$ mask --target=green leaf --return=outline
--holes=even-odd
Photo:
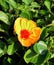
[[[10,23],[8,20],[8,16],[2,11],[0,11],[0,20],[9,25]]]
[[[44,26],[45,24],[44,20],[42,19],[37,19],[37,25],[40,26]]]
[[[17,9],[17,3],[13,0],[6,0],[7,4],[8,2],[10,6],[11,5],[14,9]]]
[[[7,61],[10,63],[11,63],[12,59],[8,57]]]
[[[52,53],[51,58],[54,58],[54,54],[53,55]]]
[[[33,48],[36,53],[43,54],[47,49],[47,45],[44,43],[46,42],[40,41],[34,45]]]
[[[44,15],[48,14],[47,13],[47,11],[45,10],[41,10],[40,9],[39,14]]]
[[[3,61],[3,65],[14,65],[15,63],[12,58],[8,57],[4,57]]]
[[[40,55],[38,56],[37,65],[45,65],[43,64],[49,60],[49,56],[50,56],[47,50],[45,53],[46,54]]]
[[[0,29],[0,32],[4,32],[6,31],[1,28]]]
[[[48,10],[50,11],[51,5],[50,0],[45,0],[44,3]]]
[[[32,2],[31,5],[31,7],[36,8],[40,7],[40,5],[36,2]]]
[[[52,26],[48,28],[49,33],[50,31],[53,32],[54,32],[54,26]]]
[[[4,0],[0,0],[0,4],[1,4],[3,10],[6,12],[8,9],[9,8],[7,4]]]
[[[50,26],[47,30],[49,33],[50,34],[52,35],[50,36],[54,36],[54,26]]]
[[[52,24],[54,24],[54,20],[53,19]]]
[[[50,36],[50,42],[49,40],[50,44],[50,46],[53,50],[54,48],[54,37],[52,36]]]
[[[27,12],[23,11],[25,12],[21,12],[20,16],[24,18],[31,19],[32,19],[32,15],[31,12],[25,11]]]
[[[24,2],[26,4],[32,4],[30,3],[34,0],[22,0],[22,2]]]
[[[0,0],[0,5],[2,1],[3,0]]]
[[[8,36],[8,33],[6,29],[5,30],[6,26],[4,27],[3,23],[1,26],[0,24],[0,32],[6,33]]]
[[[6,32],[7,34],[9,27],[9,26],[3,23],[1,24],[0,25],[0,31],[2,32]]]
[[[6,45],[5,44],[5,43],[0,40],[0,57],[6,53],[7,49]]]
[[[14,43],[12,43],[12,44],[8,46],[7,54],[8,53],[10,55],[11,55],[15,52],[14,49]]]
[[[41,65],[44,61],[47,55],[47,52],[44,53],[46,54],[40,55],[41,54],[36,54],[32,49],[28,49],[24,56],[24,59],[26,63],[32,63],[37,65]]]
[[[43,26],[42,31],[40,38],[42,41],[48,34],[47,29],[48,28],[44,27]]]
[[[3,54],[4,56],[4,53],[2,49],[0,49],[0,58]]]
[[[24,59],[26,63],[32,62],[30,63],[36,63],[38,55],[37,56],[35,52],[34,54],[34,50],[33,52],[30,48],[29,51],[28,49],[24,56]]]
[[[10,55],[11,55],[15,53],[17,49],[18,45],[16,44],[15,43],[15,38],[13,37],[11,38],[10,38],[7,40],[9,45],[8,46],[7,52],[9,56]]]

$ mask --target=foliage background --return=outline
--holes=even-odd
[[[11,64],[16,65],[54,65],[54,0],[0,0],[0,65],[13,65]],[[25,17],[25,18],[34,20],[37,24],[38,26],[42,28],[42,32],[40,38],[40,39],[37,43],[32,46],[28,48],[26,48],[20,45],[19,40],[18,42],[17,36],[18,35],[14,34],[13,29],[14,22],[16,18],[17,18],[19,17]]]

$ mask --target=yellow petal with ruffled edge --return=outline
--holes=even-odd
[[[20,23],[22,19],[23,18],[18,18],[15,20],[14,27],[14,32],[16,32],[16,34],[19,34],[21,29],[21,23]]]
[[[31,20],[28,20],[27,26],[26,29],[30,31],[31,30],[37,26],[35,22]]]
[[[21,21],[21,27],[22,31],[24,29],[26,29],[28,21],[26,18],[23,18]]]
[[[32,39],[33,39],[33,43],[32,43],[33,45],[35,41],[36,42],[39,40],[41,32],[41,28],[39,27],[34,28],[32,30],[32,34],[28,37]]]

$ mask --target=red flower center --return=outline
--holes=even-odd
[[[21,38],[23,38],[27,39],[29,37],[30,33],[29,34],[28,30],[21,30],[20,35],[21,33]]]

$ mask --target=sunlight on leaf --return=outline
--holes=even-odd
[[[35,52],[41,54],[45,53],[45,52],[47,49],[47,45],[44,43],[46,42],[40,41],[34,45],[33,48]]]
[[[45,2],[44,3],[48,10],[50,11],[50,9],[51,5],[50,0],[45,0]]]
[[[9,25],[10,23],[8,20],[8,16],[2,11],[0,11],[0,20]]]

